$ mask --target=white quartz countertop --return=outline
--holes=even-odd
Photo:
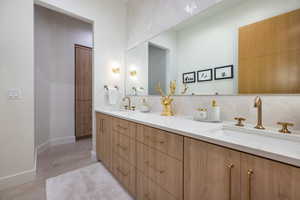
[[[274,133],[275,137],[271,136],[268,136],[268,132],[260,133],[255,133],[255,130],[251,130],[251,128],[235,128],[231,122],[215,123],[210,123],[194,121],[191,116],[182,116],[166,117],[160,116],[160,113],[142,113],[138,111],[133,112],[131,111],[118,111],[107,108],[95,108],[96,112],[98,112],[145,125],[186,136],[229,148],[263,157],[300,167],[300,137],[296,136],[293,138],[287,138],[283,135]]]

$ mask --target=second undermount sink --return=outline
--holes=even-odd
[[[284,140],[288,140],[296,142],[300,142],[300,136],[298,133],[288,134],[279,133],[278,131],[270,129],[263,130],[259,130],[251,127],[252,126],[239,127],[232,125],[224,125],[222,131],[224,131],[224,134],[229,133],[248,134],[260,136],[275,138]]]

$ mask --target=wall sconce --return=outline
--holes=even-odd
[[[136,77],[137,75],[137,71],[135,70],[131,71],[130,72],[130,76],[132,77]]]
[[[112,72],[115,74],[119,74],[120,72],[120,68],[112,68]]]

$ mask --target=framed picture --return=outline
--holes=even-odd
[[[214,69],[214,78],[215,80],[232,79],[234,77],[233,66],[234,65],[227,65],[229,66],[218,67]]]
[[[195,83],[196,81],[196,72],[187,72],[189,73],[184,73],[183,76],[183,83]]]
[[[212,76],[213,70],[211,69],[205,69],[207,70],[203,70],[197,71],[197,82],[199,82],[212,81],[213,79],[213,74]]]

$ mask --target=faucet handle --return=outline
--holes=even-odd
[[[289,132],[288,126],[292,126],[291,127],[295,125],[292,123],[282,122],[278,122],[277,124],[282,126],[282,129],[279,130],[280,133],[290,134],[291,132],[290,130]]]
[[[134,111],[135,111],[136,107],[137,106],[132,105],[134,106],[131,106],[131,110]]]
[[[235,117],[234,119],[238,121],[237,124],[234,125],[241,127],[245,127],[244,126],[243,122],[247,120],[246,119],[241,117]]]

